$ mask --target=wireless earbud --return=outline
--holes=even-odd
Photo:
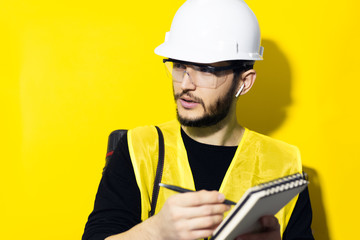
[[[245,84],[243,83],[242,85],[236,94],[235,97],[238,97],[241,93],[243,89]]]

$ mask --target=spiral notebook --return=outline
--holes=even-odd
[[[246,192],[232,210],[222,222],[214,231],[211,240],[232,240],[239,235],[251,232],[256,232],[261,230],[261,226],[259,220],[262,216],[269,215],[274,215],[299,193],[305,189],[308,184],[306,173],[301,174],[297,173],[252,187]]]

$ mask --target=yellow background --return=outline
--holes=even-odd
[[[147,124],[156,124],[172,119],[175,115],[170,81],[166,78],[160,57],[153,53],[154,48],[162,42],[176,10],[184,1],[171,0],[145,1],[83,1],[2,0],[0,6],[1,152],[0,183],[0,235],[2,239],[80,239],[87,217],[91,210],[104,163],[107,137],[112,130]],[[356,239],[359,212],[357,188],[359,163],[359,96],[360,82],[358,78],[359,60],[359,2],[354,0],[334,1],[247,0],[248,4],[258,17],[262,32],[265,60],[257,64],[258,78],[253,90],[239,101],[238,114],[241,122],[250,128],[296,145],[301,149],[304,164],[312,180],[310,188],[314,214],[313,230],[317,239]]]

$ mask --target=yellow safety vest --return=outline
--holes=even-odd
[[[223,193],[227,199],[237,202],[248,188],[266,181],[281,177],[302,171],[300,156],[299,151],[296,147],[249,130],[246,128],[244,134],[222,182],[219,192]],[[128,142],[130,155],[141,196],[141,219],[144,220],[148,218],[148,214],[151,208],[151,200],[158,159],[158,135],[155,126],[143,126],[128,131]],[[162,178],[161,182],[175,185],[190,189],[195,190],[195,187],[191,170],[187,157],[187,153],[182,140],[180,126],[179,122],[175,120],[158,126],[163,131],[165,147],[165,158]],[[281,233],[283,233],[286,227],[296,203],[297,197],[291,201],[281,210],[276,215],[281,227]],[[155,214],[160,211],[167,198],[176,193],[170,190],[160,188]]]

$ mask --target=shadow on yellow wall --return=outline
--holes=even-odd
[[[243,96],[239,100],[237,107],[237,116],[241,124],[251,129],[264,134],[269,135],[280,127],[286,118],[286,110],[292,103],[291,95],[292,81],[292,74],[290,65],[286,57],[275,43],[270,40],[265,39],[261,42],[265,49],[264,56],[265,61],[260,61],[256,63],[255,68],[257,72],[257,79],[252,91]],[[309,191],[311,198],[311,202],[313,210],[313,220],[312,227],[315,239],[324,240],[329,240],[329,234],[326,215],[324,208],[322,196],[321,186],[316,170],[304,166],[304,170],[309,176],[310,180]]]
[[[239,99],[237,107],[237,116],[241,123],[248,128],[264,134],[268,135],[281,126],[286,117],[286,107],[291,104],[291,70],[287,59],[274,42],[265,39],[261,42],[264,47],[264,57],[265,61],[259,61],[254,65],[257,72],[257,79],[251,91]]]

